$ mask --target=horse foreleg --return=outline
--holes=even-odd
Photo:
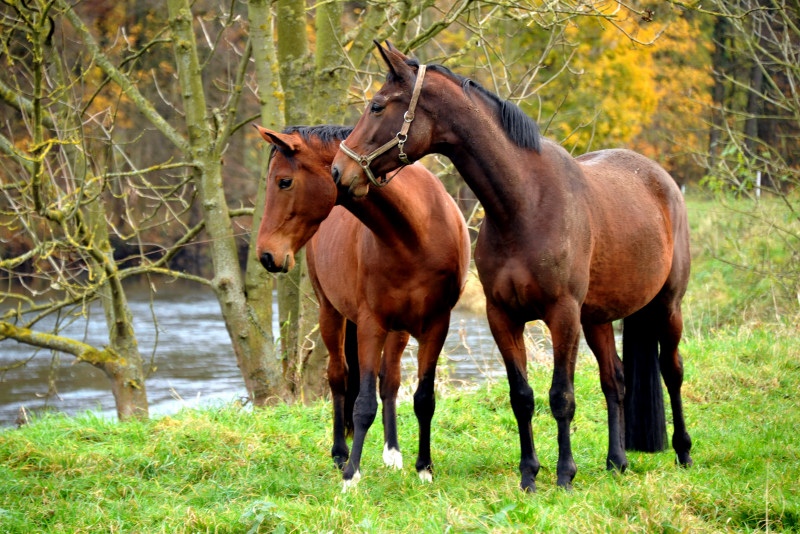
[[[341,470],[347,461],[349,452],[346,440],[347,431],[352,428],[352,419],[347,412],[346,407],[348,388],[348,369],[345,358],[345,319],[335,311],[327,300],[320,298],[320,333],[323,341],[329,353],[327,376],[332,397],[333,411],[333,444],[331,450],[331,455],[336,466]]]
[[[380,380],[380,395],[382,403],[382,410],[384,433],[384,445],[383,460],[387,466],[397,469],[402,469],[403,465],[402,453],[400,451],[397,432],[396,413],[396,400],[401,378],[401,358],[410,336],[405,332],[390,332],[387,336],[381,363]]]
[[[354,434],[350,457],[348,462],[343,471],[344,490],[358,482],[361,476],[360,471],[360,464],[363,447],[367,432],[376,417],[377,411],[376,385],[379,368],[380,355],[388,333],[378,326],[375,322],[360,316],[358,324],[358,354],[360,377],[359,395],[356,399],[353,412]]]
[[[664,329],[660,337],[660,351],[659,360],[661,372],[669,394],[673,417],[674,432],[672,439],[672,444],[677,456],[677,463],[685,468],[694,465],[690,453],[692,442],[687,430],[684,418],[681,394],[681,390],[684,374],[682,358],[678,350],[683,326],[682,315],[679,303],[673,309],[665,309]]]
[[[428,330],[420,336],[418,354],[418,386],[414,396],[414,410],[419,424],[419,445],[418,456],[415,466],[421,480],[430,482],[433,474],[430,443],[431,423],[435,408],[435,381],[436,367],[440,353],[445,341],[449,326],[449,313],[430,326]]]
[[[607,403],[608,415],[609,444],[606,469],[611,470],[616,469],[623,473],[627,467],[627,460],[624,445],[625,436],[623,403],[624,399],[624,378],[622,362],[619,357],[616,348],[612,323],[598,325],[584,325],[583,330],[588,344],[595,356],[599,366],[601,386]]]
[[[527,355],[523,339],[524,323],[514,322],[503,310],[487,301],[487,318],[495,341],[503,357],[508,377],[510,401],[518,426],[520,445],[520,461],[519,468],[521,475],[520,487],[525,491],[536,492],[535,479],[541,466],[535,451],[532,432],[531,421],[534,410],[534,396],[527,379]]]
[[[577,468],[572,455],[570,433],[570,427],[575,411],[574,376],[580,332],[579,307],[575,300],[563,299],[547,310],[546,322],[551,332],[554,358],[554,367],[551,387],[549,393],[551,411],[557,423],[558,433],[559,458],[557,465],[557,485],[565,489],[571,489],[571,483],[577,471]]]

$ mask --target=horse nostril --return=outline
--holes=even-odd
[[[341,173],[338,167],[334,165],[332,168],[331,173],[333,178],[336,185],[339,185],[341,177]]]
[[[273,255],[268,252],[263,252],[260,257],[260,261],[266,270],[270,272],[275,272],[280,270],[275,264]]]

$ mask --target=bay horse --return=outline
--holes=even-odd
[[[448,331],[451,312],[465,284],[470,258],[470,243],[466,223],[457,205],[434,175],[418,163],[400,171],[390,185],[368,199],[353,199],[331,179],[330,164],[339,144],[353,128],[331,126],[289,127],[282,134],[257,126],[262,137],[274,146],[268,172],[264,212],[257,239],[257,254],[263,266],[271,272],[286,272],[294,266],[294,254],[306,244],[309,273],[320,306],[319,321],[321,336],[329,352],[328,378],[334,406],[333,446],[331,452],[335,464],[343,470],[344,490],[359,481],[363,442],[377,412],[376,380],[379,376],[385,440],[383,460],[390,467],[403,468],[396,427],[396,399],[401,377],[401,357],[410,335],[418,340],[418,386],[414,395],[414,409],[419,425],[419,448],[416,467],[421,480],[431,481],[430,430],[435,406],[434,383],[437,361]],[[348,457],[346,435],[353,430],[352,450]],[[354,330],[357,345],[352,344]]]
[[[549,393],[550,409],[556,421],[558,447],[557,486],[570,490],[577,469],[571,451],[570,426],[575,411],[574,374],[581,328],[598,363],[601,385],[608,408],[609,441],[606,468],[623,472],[627,466],[626,449],[661,450],[667,437],[659,367],[669,393],[674,421],[673,445],[679,465],[691,466],[691,440],[685,425],[680,391],[683,379],[683,363],[677,347],[682,333],[681,301],[687,287],[690,268],[689,233],[683,196],[670,175],[654,161],[629,150],[601,150],[574,158],[556,143],[542,137],[535,122],[514,105],[441,65],[424,65],[389,46],[376,45],[390,72],[332,163],[332,176],[356,198],[381,191],[379,177],[428,153],[440,153],[449,157],[486,212],[473,254],[486,297],[487,320],[506,366],[512,410],[517,420],[521,453],[521,489],[533,491],[540,464],[535,451],[531,427],[534,399],[527,377],[523,330],[527,321],[544,320],[552,334],[554,369]],[[623,364],[616,351],[612,321],[623,318]]]

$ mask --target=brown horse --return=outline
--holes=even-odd
[[[485,292],[489,325],[506,364],[511,405],[519,426],[521,488],[534,491],[539,466],[530,425],[535,401],[527,379],[523,329],[527,321],[543,319],[552,333],[554,368],[549,397],[558,430],[557,484],[569,489],[577,469],[571,453],[570,426],[575,411],[574,373],[581,328],[598,362],[602,387],[608,406],[609,444],[606,468],[624,470],[628,464],[625,451],[626,418],[629,449],[660,450],[664,445],[666,429],[658,365],[670,395],[674,420],[673,444],[679,464],[689,466],[691,441],[684,422],[680,392],[684,367],[677,349],[682,331],[681,301],[687,287],[690,265],[689,242],[686,211],[682,196],[671,176],[652,160],[628,150],[603,150],[574,158],[554,142],[541,138],[537,125],[515,105],[439,65],[424,66],[393,48],[378,47],[389,68],[387,79],[333,160],[332,175],[356,197],[364,197],[379,177],[403,164],[434,152],[448,156],[486,210],[475,251],[475,260]],[[612,321],[625,317],[623,338],[624,370],[616,350]]]
[[[305,245],[311,279],[320,305],[320,333],[330,354],[328,376],[334,404],[334,439],[332,455],[337,466],[343,469],[345,488],[359,480],[362,449],[366,433],[377,413],[376,382],[380,370],[380,394],[382,401],[385,444],[384,461],[392,467],[403,467],[397,438],[395,404],[400,381],[400,358],[411,334],[418,340],[418,386],[413,399],[420,432],[416,469],[423,480],[431,480],[430,434],[434,405],[434,381],[437,361],[448,331],[450,315],[466,280],[470,254],[470,244],[466,224],[460,210],[438,180],[420,164],[402,170],[390,185],[368,199],[354,200],[331,179],[330,163],[340,143],[353,128],[323,126],[288,128],[281,134],[258,127],[263,138],[274,146],[267,179],[266,202],[257,240],[257,253],[263,265],[271,272],[286,272],[294,266],[294,253]],[[357,352],[348,347],[345,324],[356,327]],[[348,457],[346,429],[353,429],[352,454]]]

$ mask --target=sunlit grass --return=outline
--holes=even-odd
[[[800,217],[791,211],[784,202],[776,198],[764,197],[758,202],[748,199],[725,198],[703,199],[690,197],[687,201],[691,232],[692,254],[692,278],[684,303],[685,327],[695,334],[714,329],[736,328],[741,323],[791,321],[800,314]]]
[[[342,494],[340,475],[329,459],[331,404],[322,401],[308,406],[278,406],[255,412],[236,406],[181,412],[175,416],[122,424],[89,416],[74,418],[47,416],[21,429],[0,434],[0,532],[447,532],[573,531],[578,532],[697,532],[786,531],[800,528],[800,418],[794,399],[800,385],[800,350],[795,342],[797,331],[762,326],[741,328],[737,335],[713,335],[685,341],[687,418],[694,443],[695,468],[678,469],[671,451],[655,454],[629,453],[630,469],[621,477],[604,472],[607,442],[606,415],[595,367],[590,360],[579,366],[576,377],[577,411],[573,426],[574,455],[579,468],[572,494],[555,488],[556,428],[546,403],[551,370],[541,364],[530,369],[537,405],[532,425],[542,466],[535,496],[518,491],[518,442],[505,384],[483,385],[471,391],[450,389],[438,398],[433,434],[435,473],[433,485],[421,484],[413,470],[417,429],[411,404],[400,404],[399,424],[406,468],[395,472],[382,466],[382,431],[378,421],[369,433],[362,465],[364,477],[355,491]]]
[[[593,358],[580,358],[576,376],[577,411],[572,427],[573,450],[578,469],[573,492],[566,493],[555,487],[556,429],[547,401],[552,369],[548,358],[532,358],[529,374],[537,405],[532,424],[541,467],[535,496],[518,490],[519,441],[505,381],[493,379],[461,389],[445,382],[439,387],[432,439],[435,476],[433,484],[421,484],[413,469],[418,426],[406,394],[397,414],[405,467],[401,472],[382,467],[382,430],[379,417],[368,435],[362,466],[364,477],[356,490],[343,494],[340,475],[329,458],[331,404],[325,400],[306,406],[276,406],[257,411],[235,405],[184,411],[169,417],[120,423],[90,415],[74,418],[45,415],[20,429],[0,432],[0,532],[610,532],[771,532],[800,530],[800,415],[796,399],[800,386],[800,347],[796,305],[774,282],[720,260],[720,254],[730,249],[767,251],[779,259],[787,255],[770,236],[744,230],[734,215],[713,202],[694,200],[689,203],[693,240],[694,269],[684,308],[686,327],[681,348],[685,365],[684,400],[695,466],[687,470],[676,467],[672,450],[654,454],[629,452],[629,470],[618,477],[604,471],[607,443],[606,411]]]

